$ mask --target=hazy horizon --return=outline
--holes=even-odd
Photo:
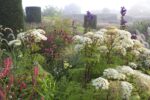
[[[77,5],[81,8],[81,12],[84,12],[88,10],[100,10],[104,8],[107,8],[113,10],[120,10],[121,5],[122,6],[124,6],[128,9],[132,9],[131,8],[136,5],[140,5],[143,4],[145,6],[149,6],[146,4],[150,1],[148,0],[131,0],[133,1],[129,0],[98,0],[100,1],[96,0],[62,0],[64,1],[56,0],[23,0],[23,7],[25,8],[27,6],[38,6],[42,7],[43,10],[46,6],[51,6],[56,7],[62,9],[67,5],[71,4],[73,3]]]

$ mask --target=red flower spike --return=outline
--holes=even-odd
[[[4,71],[3,69],[0,73],[0,78],[3,78],[7,76],[10,71],[12,63],[12,59],[11,58],[8,58],[4,59]]]
[[[35,68],[34,66],[34,75],[35,77],[38,76],[39,72],[39,69],[37,65]]]
[[[10,75],[9,80],[9,84],[10,86],[14,84],[14,76],[12,75]]]
[[[1,87],[0,88],[0,100],[5,100],[5,93]]]
[[[20,90],[25,89],[27,86],[25,82],[22,82],[20,85]]]

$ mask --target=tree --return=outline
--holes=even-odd
[[[22,0],[0,0],[0,25],[3,25],[4,27],[8,27],[13,29],[15,33],[16,32],[18,32],[16,31],[24,28],[24,18],[22,6]]]
[[[61,10],[60,10],[57,8],[50,6],[48,6],[43,10],[42,15],[45,16],[57,16],[61,14]]]

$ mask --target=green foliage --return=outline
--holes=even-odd
[[[33,59],[32,57],[33,61],[35,61],[42,65],[45,63],[45,57],[40,54],[36,53],[38,54],[34,54]]]
[[[139,20],[141,21],[137,21],[133,23],[134,24],[129,27],[128,28],[128,29],[131,33],[134,32],[136,31],[134,30],[138,30],[142,33],[146,33],[147,31],[147,29],[150,25],[149,20]]]
[[[57,8],[51,6],[47,6],[42,12],[42,15],[45,16],[60,16],[62,12]]]
[[[24,20],[23,13],[22,4],[22,0],[1,0],[0,3],[0,10],[1,8],[0,13],[0,20],[1,18],[0,23],[0,25],[3,25],[4,27],[8,27],[13,29],[15,33],[17,30],[24,29]]]
[[[141,100],[146,100],[150,99],[150,93],[146,91],[144,92],[140,94],[139,94],[141,98]]]
[[[61,30],[70,34],[74,34],[83,33],[84,31],[84,27],[83,29],[82,23],[72,20],[73,19],[62,17],[64,16],[43,16],[42,18],[42,22],[40,23],[35,23],[37,24],[33,23],[27,23],[25,24],[25,28],[26,30],[35,28],[39,28],[39,27],[45,30],[46,32],[46,33],[50,34],[53,33],[54,30],[58,31],[62,31]],[[73,21],[74,21],[74,25],[73,26]]]
[[[136,94],[132,96],[131,95],[130,100],[141,100],[139,95],[137,94]],[[141,99],[144,100],[148,100],[146,99]]]
[[[77,82],[82,82],[84,77],[83,78],[85,69],[83,68],[72,68],[74,69],[69,69],[69,79]]]
[[[90,85],[92,84],[87,84],[87,88],[83,88],[81,84],[78,82],[74,81],[70,81],[68,80],[64,77],[58,82],[58,86],[55,97],[56,100],[122,100],[121,97],[121,93],[120,82],[117,82],[113,81],[109,83],[111,84],[109,90],[105,90],[99,89],[100,90],[93,89],[95,88]]]
[[[66,78],[64,78],[59,82],[58,83],[59,87],[58,89],[55,97],[57,97],[54,99],[59,100],[100,100],[98,99],[102,100],[106,100],[107,94],[107,90],[96,90],[92,87],[89,84],[88,86],[85,90],[85,88],[82,88],[81,84],[77,82],[73,81],[70,81],[70,83],[67,79],[66,81]]]
[[[110,82],[110,86],[108,92],[108,100],[122,100],[121,96],[121,92],[120,83],[119,81],[115,81],[113,82],[114,81]]]
[[[52,76],[50,75],[48,75],[44,78],[38,78],[37,80],[39,87],[38,85],[36,91],[43,97],[44,97],[45,100],[53,100],[54,99],[55,87],[56,89],[55,84],[55,83]]]

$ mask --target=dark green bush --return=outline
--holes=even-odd
[[[84,27],[87,28],[91,28],[96,29],[97,25],[97,16],[95,15],[90,15],[93,17],[89,20],[88,16],[89,17],[90,16],[85,15],[84,18]]]
[[[41,21],[41,8],[39,7],[26,7],[26,21],[30,23],[34,22],[35,23],[40,23]]]
[[[13,29],[15,33],[17,29],[18,30],[25,28],[24,27],[24,19],[22,5],[22,0],[0,0],[0,25],[3,25],[4,27],[8,27]]]

